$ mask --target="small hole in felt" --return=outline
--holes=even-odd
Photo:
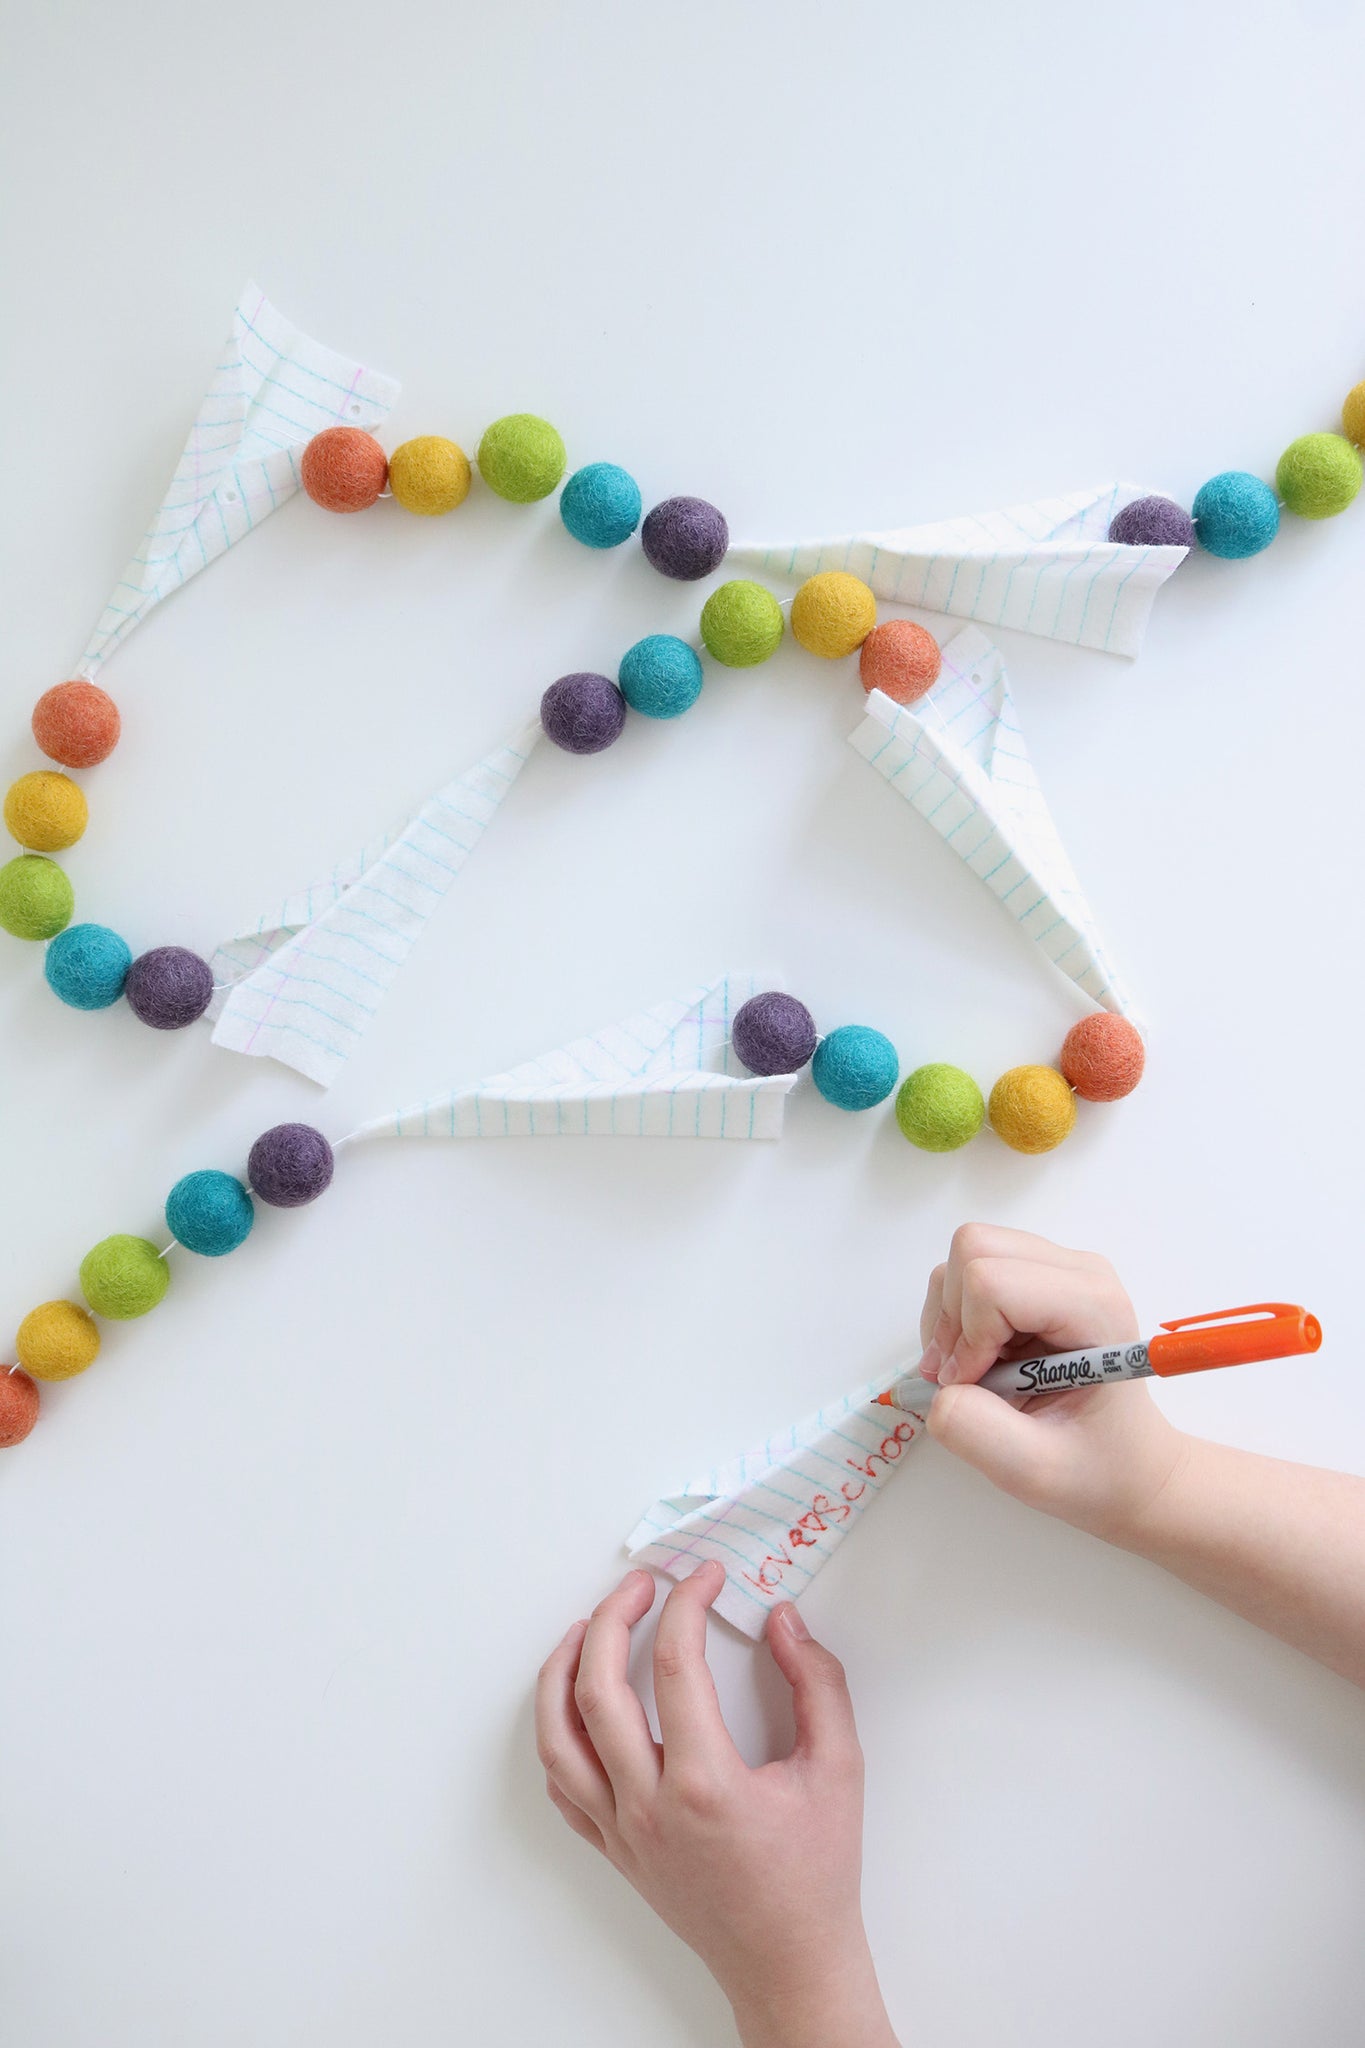
[[[352,416],[358,416],[361,412],[361,405],[357,402],[353,402],[349,407],[349,411]]]
[[[235,502],[238,495],[235,490],[229,489],[223,492],[224,500],[230,502]]]

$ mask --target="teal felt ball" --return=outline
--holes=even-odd
[[[123,993],[125,979],[132,960],[131,950],[122,938],[110,929],[92,922],[69,926],[49,943],[45,958],[45,976],[51,988],[63,1002],[78,1009],[92,1011],[113,1005]]]
[[[596,549],[609,549],[620,545],[634,533],[641,519],[642,503],[640,489],[628,472],[613,463],[593,463],[575,472],[565,485],[560,498],[560,516],[568,532],[583,544]]]
[[[1275,539],[1279,525],[1279,506],[1274,490],[1259,478],[1247,472],[1231,471],[1219,474],[1203,485],[1194,498],[1192,511],[1198,544],[1206,551],[1223,559],[1245,559],[1263,550]]]
[[[249,1234],[254,1222],[254,1206],[246,1187],[234,1177],[219,1170],[205,1169],[186,1175],[173,1187],[164,1206],[167,1229],[176,1242],[191,1252],[210,1257],[222,1256],[237,1248]]]
[[[819,1092],[834,1106],[849,1111],[863,1111],[885,1100],[895,1088],[900,1068],[896,1048],[882,1033],[870,1027],[851,1025],[837,1028],[821,1040],[812,1059],[812,1077]]]
[[[634,644],[621,660],[618,685],[630,708],[653,718],[671,718],[683,714],[696,700],[703,686],[703,667],[695,651],[684,641],[673,635],[654,634]]]

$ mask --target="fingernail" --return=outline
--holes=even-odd
[[[716,1573],[724,1577],[724,1568],[720,1561],[715,1559],[706,1559],[698,1566],[695,1576],[707,1575],[708,1581],[715,1579]]]
[[[810,1633],[795,1603],[788,1603],[779,1610],[783,1624],[794,1639],[800,1641],[810,1640]]]
[[[940,1346],[932,1338],[922,1353],[919,1368],[921,1376],[930,1379],[937,1376],[942,1360],[942,1354]]]
[[[958,1364],[955,1350],[940,1365],[937,1377],[940,1385],[947,1385],[952,1383],[958,1378]]]
[[[588,1623],[586,1619],[580,1619],[572,1623],[562,1639],[561,1647],[567,1646],[586,1633]]]

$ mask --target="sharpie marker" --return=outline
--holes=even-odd
[[[1055,1355],[1029,1358],[990,1368],[978,1384],[1005,1396],[1026,1397],[1153,1376],[1169,1377],[1247,1362],[1257,1362],[1318,1351],[1323,1338],[1317,1318],[1296,1305],[1264,1303],[1165,1323],[1151,1341],[1096,1347]],[[879,1404],[922,1413],[926,1397],[932,1398],[935,1385],[914,1374],[876,1397]]]

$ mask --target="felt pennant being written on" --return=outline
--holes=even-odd
[[[726,559],[758,571],[800,580],[825,570],[846,570],[866,581],[879,597],[914,607],[1013,628],[1064,642],[1135,657],[1140,651],[1155,593],[1188,552],[1180,546],[1134,546],[1108,541],[1108,525],[1120,509],[1148,493],[1134,484],[1117,483],[1066,496],[905,529],[854,533],[799,543],[736,543]]]
[[[942,677],[928,696],[905,708],[875,690],[849,743],[913,806],[976,877],[984,883],[1054,964],[1100,1005],[1131,1016],[1132,1004],[1114,969],[1040,787],[1018,721],[1001,655],[977,628],[967,628],[944,646]]]
[[[280,314],[253,284],[245,286],[234,312],[232,329],[164,499],[103,610],[83,656],[78,673],[90,678],[157,604],[251,532],[300,488],[299,457],[313,435],[339,423],[373,430],[389,412],[400,390],[398,382],[309,339]]]
[[[729,1047],[733,1011],[754,992],[754,978],[726,976],[683,996],[657,1005],[509,1071],[435,1095],[364,1124],[352,1137],[469,1138],[598,1136],[644,1138],[777,1139],[782,1133],[784,1101],[798,1076],[755,1076],[742,1069]]]
[[[923,1430],[934,1388],[925,1381],[923,1411],[908,1412],[878,1404],[875,1396],[906,1377],[902,1366],[767,1439],[760,1447],[689,1482],[679,1493],[653,1503],[625,1544],[632,1563],[657,1569],[680,1581],[708,1559],[720,1562],[727,1576],[715,1610],[753,1640],[762,1637],[770,1611],[781,1600],[798,1599],[862,1516]]]
[[[219,946],[211,963],[219,990],[214,999],[214,1043],[239,1053],[275,1059],[325,1086],[333,1081],[376,1012],[397,973],[542,735],[537,720],[437,792],[398,834],[376,840],[337,864],[326,879],[292,896]]]

